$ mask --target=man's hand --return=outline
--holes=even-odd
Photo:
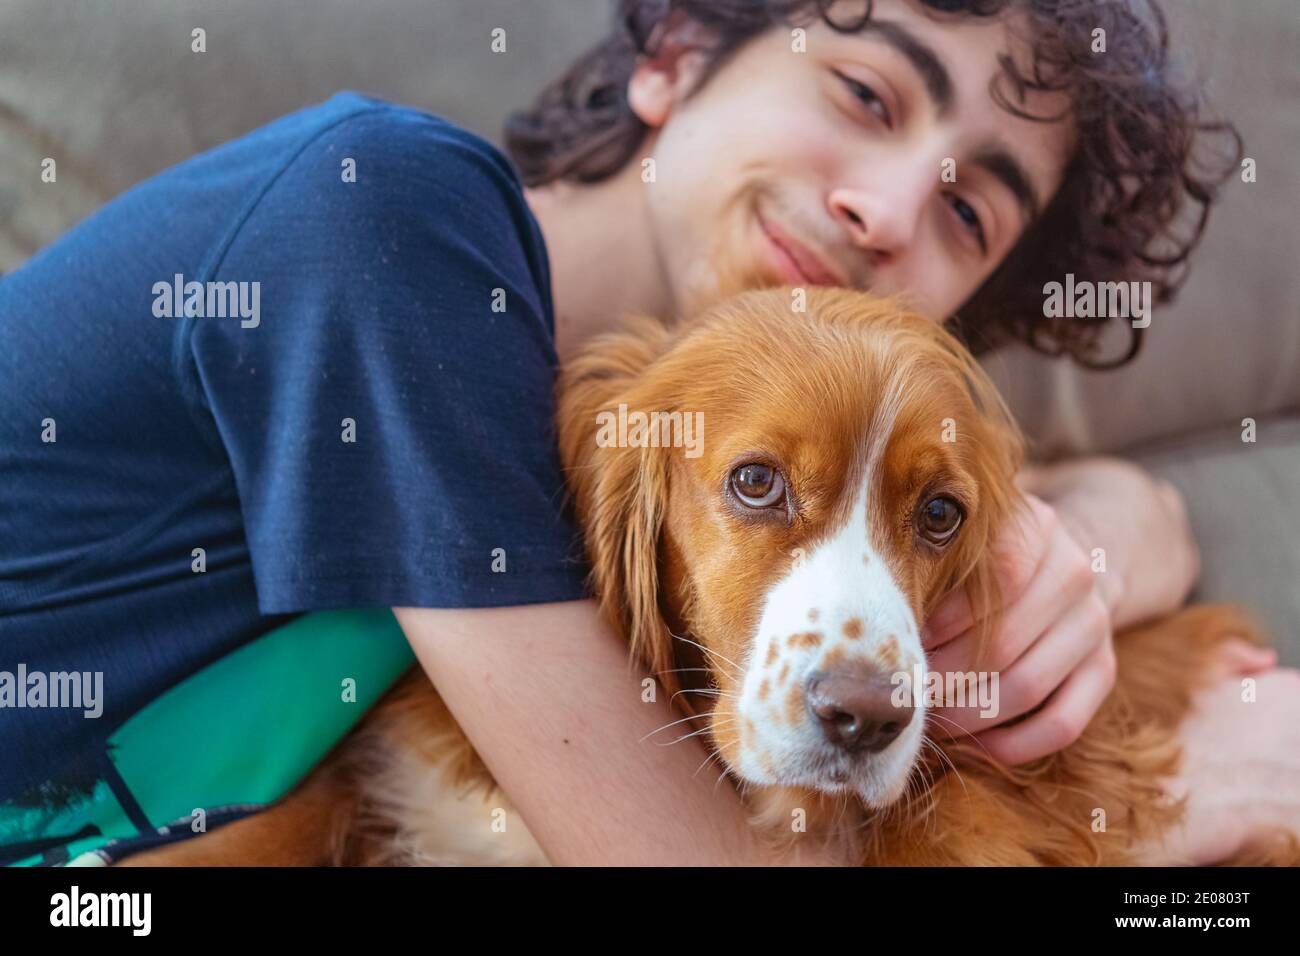
[[[1172,612],[1184,604],[1199,572],[1199,555],[1183,500],[1176,488],[1132,463],[1114,458],[1090,458],[1025,469],[1016,478],[1021,490],[1037,495],[1051,505],[1076,541],[1091,556],[1095,551],[1105,564],[1105,571],[1096,575],[1116,630]]]
[[[1029,494],[1021,510],[993,547],[1002,604],[1002,620],[981,669],[999,673],[996,716],[982,717],[977,706],[936,708],[936,736],[972,735],[996,759],[1009,765],[1027,762],[1066,747],[1080,735],[1115,684],[1116,664],[1109,610],[1090,559],[1051,506]],[[947,598],[929,618],[921,635],[930,670],[944,673],[975,670],[976,621],[963,593]]]
[[[973,734],[992,756],[1008,764],[1026,762],[1064,747],[1076,740],[1114,685],[1115,662],[1112,631],[1175,610],[1186,599],[1199,570],[1199,557],[1179,492],[1132,464],[1118,459],[1094,458],[1026,469],[1016,478],[1027,499],[1025,510],[994,546],[1004,615],[984,669],[999,671],[999,714],[982,719],[977,709],[938,708],[936,733]],[[975,670],[973,620],[963,596],[954,595],[932,614],[921,637],[934,671]],[[1008,722],[1028,714],[1021,722],[1007,727]]]
[[[1192,712],[1179,730],[1184,755],[1169,788],[1172,797],[1187,797],[1182,824],[1143,854],[1143,865],[1213,864],[1284,829],[1300,836],[1300,670],[1276,667],[1276,653],[1236,640],[1221,646],[1211,682],[1195,694]],[[1242,677],[1253,676],[1256,683],[1253,699],[1244,699]]]

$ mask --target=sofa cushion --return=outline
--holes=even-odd
[[[1243,442],[1240,424],[1155,445],[1135,455],[1137,462],[1175,485],[1188,501],[1190,522],[1201,553],[1201,577],[1192,600],[1212,602],[1226,601],[1242,604],[1268,629],[1284,663],[1300,668],[1300,510],[1300,418],[1260,424],[1253,443]]]
[[[388,0],[378,4],[343,0],[134,0],[96,4],[80,0],[6,0],[0,6],[0,273],[9,271],[114,196],[153,173],[301,107],[322,101],[342,89],[353,89],[439,113],[495,141],[505,116],[526,101],[613,21],[610,0],[564,0],[560,3],[521,3],[516,0]],[[41,161],[48,156],[57,160],[57,182],[41,183]],[[206,30],[206,53],[192,52],[191,31]],[[491,51],[492,30],[505,29],[506,52]]]

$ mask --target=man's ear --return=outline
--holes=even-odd
[[[628,639],[632,653],[655,673],[661,685],[676,689],[670,669],[674,667],[672,639],[661,612],[658,552],[668,492],[668,449],[630,446],[622,440],[608,441],[610,423],[619,421],[619,404],[626,404],[628,411],[669,411],[667,395],[656,395],[659,405],[647,406],[644,399],[657,391],[644,377],[656,359],[666,351],[672,338],[670,330],[657,319],[641,317],[630,320],[621,331],[596,339],[566,365],[559,379],[558,430],[560,452],[592,571],[592,583],[604,616]]]
[[[645,125],[654,128],[662,127],[672,113],[699,85],[707,62],[707,51],[715,39],[714,33],[677,9],[657,23],[650,31],[628,84],[628,103],[632,110]]]

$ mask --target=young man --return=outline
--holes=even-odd
[[[180,166],[123,197],[0,284],[0,318],[10,343],[0,380],[3,471],[17,475],[0,521],[0,631],[7,657],[34,670],[104,672],[103,724],[66,711],[16,711],[3,775],[14,860],[72,843],[76,806],[113,800],[141,835],[171,821],[156,806],[214,807],[206,794],[170,802],[142,796],[168,754],[131,765],[150,713],[185,711],[174,695],[221,671],[228,707],[176,745],[217,758],[220,739],[237,739],[242,760],[271,738],[304,762],[257,792],[281,793],[360,713],[337,705],[338,674],[357,675],[361,703],[374,699],[403,663],[387,643],[332,640],[324,623],[278,671],[232,666],[327,608],[392,607],[419,661],[555,863],[766,862],[734,794],[695,773],[704,755],[694,743],[662,748],[643,738],[675,718],[666,703],[644,704],[623,647],[584,597],[549,429],[554,362],[631,310],[683,314],[716,296],[719,270],[737,263],[773,282],[829,282],[909,295],[923,312],[950,317],[976,346],[1010,335],[1089,358],[1096,329],[1042,319],[1042,254],[1102,281],[1122,274],[1168,287],[1168,266],[1145,258],[1185,199],[1207,195],[1189,171],[1193,119],[1166,84],[1152,33],[1122,5],[878,1],[865,18],[860,3],[627,2],[628,30],[591,54],[511,128],[509,142],[529,192],[492,148],[440,121],[356,97],[341,97]],[[948,715],[1003,760],[1020,763],[1070,743],[1113,684],[1113,629],[1178,605],[1195,577],[1196,556],[1176,494],[1129,466],[1106,460],[1025,473],[1026,512],[1003,543],[1005,614],[996,644],[1004,704],[995,726],[962,713]],[[1205,695],[1177,789],[1190,795],[1187,831],[1152,857],[1213,860],[1283,814],[1295,820],[1298,702],[1241,709],[1219,688]],[[966,669],[972,622],[957,600],[926,625],[936,669]],[[1270,656],[1240,648],[1223,673],[1268,669]],[[1108,28],[1111,51],[1095,62],[1089,44],[1094,27]],[[329,691],[282,701],[311,672]],[[1258,798],[1264,771],[1286,781],[1267,806]],[[1105,546],[1110,573],[1094,577],[1086,554]],[[1136,197],[1111,191],[1128,173],[1139,173]],[[226,805],[248,788],[221,778]],[[1294,682],[1292,672],[1269,671],[1259,681]]]

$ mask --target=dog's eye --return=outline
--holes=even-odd
[[[733,490],[738,498],[747,506],[753,508],[767,508],[782,500],[785,493],[785,481],[777,470],[769,465],[758,463],[748,463],[737,468],[732,472],[731,481]]]
[[[963,516],[961,508],[952,498],[945,496],[936,496],[925,503],[918,514],[918,528],[922,536],[932,544],[940,546],[946,545],[955,535],[961,523]]]

